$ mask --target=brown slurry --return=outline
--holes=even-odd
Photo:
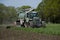
[[[25,32],[20,30],[16,30],[4,29],[0,29],[0,40],[60,40],[60,36],[54,35],[47,35],[35,33],[29,32]]]

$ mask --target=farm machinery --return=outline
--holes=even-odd
[[[29,11],[24,12],[20,12],[19,16],[19,20],[18,21],[20,26],[21,24],[21,27],[34,27],[32,28],[37,27],[43,27],[41,26],[45,27],[45,22],[40,19],[42,18],[39,17],[37,12],[33,11],[32,10],[34,9],[30,9]]]

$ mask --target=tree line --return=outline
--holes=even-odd
[[[7,23],[12,22],[16,20],[17,18],[16,9],[14,7],[10,6],[8,6],[8,7],[3,4],[0,3],[0,24],[6,23],[9,24]]]
[[[44,20],[54,23],[60,23],[60,0],[42,0],[41,4],[40,2],[39,4],[36,10],[37,10],[42,18],[42,19],[46,19]]]

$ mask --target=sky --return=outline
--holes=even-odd
[[[36,8],[38,5],[42,0],[0,0],[0,3],[3,3],[4,5],[9,6],[20,7],[24,5],[27,5],[33,7],[31,8]]]

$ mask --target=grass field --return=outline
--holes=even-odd
[[[4,25],[4,28],[2,25],[0,28],[0,40],[60,40],[60,24],[47,24],[46,28],[40,27],[42,28],[22,28],[22,27],[10,26],[12,27],[7,29]]]
[[[26,28],[18,27],[10,28],[13,30],[20,30],[28,32],[32,32],[44,34],[49,34],[56,35],[60,35],[60,24],[48,24],[47,23],[46,28],[40,27],[42,28]]]

